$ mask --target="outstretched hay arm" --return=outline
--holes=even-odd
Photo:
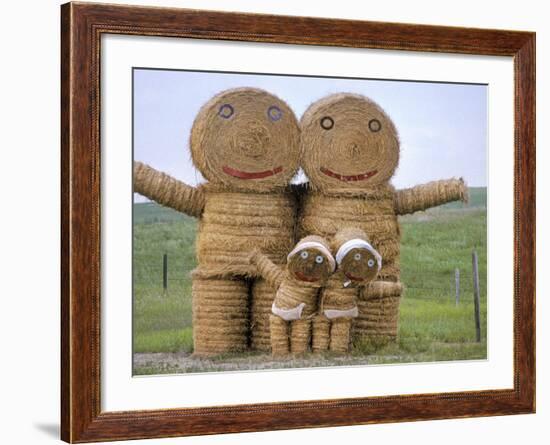
[[[458,179],[453,178],[448,180],[440,180],[431,182],[406,189],[396,191],[395,198],[395,210],[398,215],[410,214],[415,212],[444,204],[450,202],[460,200],[464,202],[468,202],[468,193],[466,185],[462,178]]]
[[[187,214],[191,216],[198,217],[202,214],[205,203],[204,195],[202,191],[175,179],[164,173],[158,171],[145,164],[135,161],[134,164],[134,191],[162,205]]]
[[[275,264],[264,254],[258,251],[254,251],[250,256],[250,260],[251,264],[255,265],[260,276],[264,278],[268,283],[278,288],[282,284],[284,277],[284,270],[280,267]]]

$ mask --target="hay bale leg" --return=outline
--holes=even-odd
[[[367,300],[359,301],[358,305],[359,309],[359,315],[355,320],[353,332],[353,342],[366,343],[380,346],[396,340],[398,335],[399,321],[399,311],[400,297],[396,296],[391,297],[371,298]]]
[[[330,345],[329,347],[330,351],[340,353],[347,353],[349,350],[351,329],[352,325],[352,318],[346,317],[342,317],[331,320],[330,339]]]
[[[270,328],[271,348],[273,356],[281,356],[286,355],[290,352],[289,345],[289,323],[281,318],[273,314],[271,314],[269,318],[270,320]]]
[[[256,279],[252,285],[251,292],[251,309],[250,318],[251,322],[250,343],[251,349],[258,351],[268,352],[271,348],[270,329],[270,322],[271,308],[276,292],[276,288],[263,279]]]
[[[312,328],[312,351],[317,353],[328,350],[329,346],[330,338],[330,321],[323,315],[318,315],[313,319]]]
[[[306,353],[309,349],[311,340],[312,326],[312,320],[309,318],[305,318],[291,322],[291,326],[290,349],[293,354],[302,354]]]
[[[194,276],[192,284],[193,306],[193,325],[194,355],[201,356],[210,356],[225,353],[243,351],[247,349],[249,325],[248,313],[249,285],[245,280],[217,278],[209,278]]]

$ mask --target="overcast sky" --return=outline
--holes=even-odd
[[[193,120],[202,104],[222,90],[237,87],[258,87],[277,95],[288,103],[299,119],[309,104],[326,95],[339,92],[349,92],[363,94],[374,100],[388,113],[395,123],[401,140],[401,157],[399,167],[392,181],[396,187],[403,188],[432,180],[462,176],[470,186],[486,186],[487,124],[487,86],[473,85],[380,80],[317,78],[311,77],[196,72],[134,69],[134,159],[148,164],[192,185],[204,181],[191,162],[189,147],[189,135]]]

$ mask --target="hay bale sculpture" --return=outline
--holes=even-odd
[[[339,353],[345,353],[349,351],[352,322],[354,318],[358,316],[357,300],[359,287],[364,287],[374,280],[382,267],[382,259],[380,255],[367,240],[367,236],[362,230],[353,228],[346,228],[337,232],[333,240],[333,250],[336,254],[337,271],[331,276],[321,292],[318,315],[314,318],[312,348],[313,352],[320,352],[328,350]]]
[[[398,165],[400,149],[397,131],[390,117],[374,102],[363,96],[352,94],[334,94],[326,97],[312,104],[306,111],[301,120],[302,167],[309,179],[308,186],[304,187],[299,218],[299,236],[314,234],[328,238],[344,227],[357,227],[367,234],[373,246],[385,260],[376,282],[363,288],[359,301],[359,314],[354,323],[353,338],[388,341],[396,338],[398,330],[398,317],[401,292],[399,255],[400,251],[400,232],[397,216],[407,214],[457,200],[466,200],[466,187],[462,179],[441,180],[403,190],[396,190],[389,182]]]
[[[262,90],[250,88],[241,88],[222,92],[211,99],[200,110],[193,124],[190,140],[190,147],[193,163],[208,181],[197,187],[192,187],[137,161],[134,166],[134,190],[164,206],[170,207],[199,219],[196,247],[198,266],[192,275],[194,352],[198,355],[209,355],[246,350],[249,346],[250,324],[250,292],[261,303],[258,318],[264,320],[264,325],[255,328],[260,332],[268,331],[269,310],[275,294],[275,288],[262,280],[253,280],[257,273],[248,259],[251,246],[258,246],[274,264],[284,264],[288,253],[294,245],[295,235],[296,200],[289,188],[289,182],[296,172],[299,164],[299,125],[292,110],[280,99]],[[252,333],[254,343],[254,326]]]
[[[308,236],[299,241],[287,257],[287,264],[285,268],[275,264],[264,254],[256,250],[252,252],[250,260],[257,268],[260,275],[278,289],[271,308],[270,325],[271,349],[274,356],[285,355],[289,353],[298,354],[304,353],[309,349],[312,329],[312,320],[317,311],[318,296],[320,287],[324,285],[329,276],[334,272],[336,263],[332,255],[328,244],[323,238],[315,236]]]

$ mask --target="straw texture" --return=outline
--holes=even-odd
[[[311,105],[306,111],[301,119],[302,133],[301,141],[303,157],[302,166],[311,183],[312,189],[326,191],[347,190],[356,188],[358,184],[367,181],[369,185],[384,184],[393,174],[398,165],[399,155],[399,142],[397,132],[389,116],[373,101],[360,95],[342,93],[325,97]]]
[[[192,292],[194,354],[201,356],[213,355],[228,352],[238,352],[247,349],[249,324],[248,315],[248,301],[249,287],[245,281],[201,276],[200,271],[195,271],[193,275]]]
[[[330,341],[330,332],[331,324],[329,320],[323,315],[319,314],[313,318],[312,331],[312,351],[315,353],[323,352],[329,349]]]
[[[330,337],[330,345],[329,349],[334,352],[339,353],[346,353],[350,350],[350,345],[352,322],[353,318],[343,317],[332,320],[331,326]]]
[[[196,243],[197,258],[203,273],[219,276],[239,275],[252,277],[258,274],[248,260],[248,255],[252,247],[258,248],[277,264],[283,264],[287,254],[294,245],[294,228],[296,213],[296,203],[294,197],[287,191],[270,193],[234,192],[224,191],[215,186],[205,186],[206,202],[203,216],[199,221]]]
[[[290,353],[297,355],[306,353],[310,348],[311,337],[312,329],[312,318],[304,318],[299,320],[293,321],[290,325],[291,332],[290,347]]]
[[[254,280],[251,291],[251,336],[250,343],[253,350],[265,352],[269,352],[271,348],[270,320],[272,304],[274,300],[277,287],[270,284],[264,278]]]
[[[270,307],[275,289],[262,283],[252,287],[253,309],[258,309],[260,314],[250,314],[248,299],[249,278],[258,275],[248,261],[247,255],[252,246],[259,248],[276,264],[284,264],[285,258],[295,241],[296,201],[290,190],[289,182],[298,169],[300,153],[298,123],[291,109],[280,99],[265,91],[252,88],[241,88],[222,92],[214,97],[201,108],[194,122],[190,139],[191,155],[195,166],[207,180],[207,184],[194,188],[140,163],[136,163],[134,169],[134,183],[135,191],[161,204],[199,218],[196,246],[198,269],[193,279],[194,337],[197,354],[210,354],[242,350],[247,343],[248,323],[252,323],[255,329],[268,327],[269,322],[264,311],[264,301]]]
[[[458,179],[440,180],[420,185],[407,189],[400,190],[396,193],[395,200],[395,210],[398,215],[408,214],[440,205],[449,202],[459,200],[467,203],[468,197],[468,193],[463,178]]]
[[[466,187],[462,180],[439,181],[397,192],[389,182],[399,164],[399,138],[392,120],[376,103],[365,97],[352,94],[335,94],[319,100],[310,106],[301,119],[301,145],[302,157],[301,164],[310,181],[308,185],[297,188],[299,205],[298,224],[299,237],[309,234],[331,237],[341,229],[347,227],[355,227],[367,233],[370,242],[383,258],[383,266],[377,278],[378,282],[395,283],[395,290],[390,285],[373,283],[363,294],[370,296],[358,302],[359,315],[354,321],[353,333],[356,340],[373,336],[396,339],[398,327],[399,305],[401,292],[400,277],[400,229],[396,215],[413,212],[459,199],[466,200]],[[326,334],[326,327],[316,322],[314,326],[313,349],[323,347],[326,342],[314,337]]]
[[[288,323],[279,317],[275,315],[271,314],[269,317],[270,325],[271,347],[273,357],[274,356],[281,356],[289,354],[290,350],[289,343],[289,327]]]
[[[224,185],[226,189],[257,192],[286,187],[296,172],[299,164],[299,130],[298,123],[293,112],[284,101],[265,91],[253,88],[239,88],[224,91],[210,99],[200,110],[193,124],[190,143],[193,162],[207,180],[214,184]]]
[[[311,318],[317,311],[318,292],[331,272],[326,261],[318,265],[314,260],[319,254],[319,250],[309,247],[300,250],[290,258],[285,268],[276,265],[265,255],[256,250],[249,255],[250,262],[257,268],[258,272],[268,283],[278,287],[273,303],[276,308],[282,310],[295,310],[302,307],[301,314],[293,314],[300,319],[281,319],[287,328],[282,330],[280,321],[274,320],[273,315],[269,313],[270,338],[273,355],[279,355],[285,352],[285,345],[289,343],[290,334],[290,352],[297,353],[303,353],[308,350],[311,338]],[[256,326],[259,321],[261,328],[266,328],[265,321],[267,315],[261,316],[262,320],[254,320],[253,326],[253,337],[260,339],[267,337],[266,333],[254,332],[258,330]],[[303,239],[298,242],[296,249],[310,241],[316,241],[329,249],[328,243],[320,237],[311,236]],[[309,278],[314,273],[319,273],[319,279],[311,282],[298,279],[299,276]],[[264,301],[261,308],[266,311],[268,301]],[[307,253],[306,258],[301,257],[300,253]],[[254,346],[266,346],[263,344]]]
[[[342,351],[341,345],[349,343],[351,324],[338,324],[338,328],[334,329],[334,324],[339,318],[329,320],[324,314],[326,310],[350,310],[357,306],[358,292],[358,288],[352,286],[344,288],[343,284],[346,280],[341,271],[337,271],[329,279],[326,285],[321,292],[320,302],[318,316],[314,318],[312,347],[313,351],[318,352],[329,349],[335,352],[344,352],[348,350]],[[344,326],[348,326],[348,332],[344,332]],[[333,346],[337,346],[337,350],[333,350]]]
[[[202,214],[205,203],[205,196],[201,189],[190,186],[150,167],[140,162],[134,162],[134,191],[155,201],[164,206],[169,207],[192,216],[198,217]]]

